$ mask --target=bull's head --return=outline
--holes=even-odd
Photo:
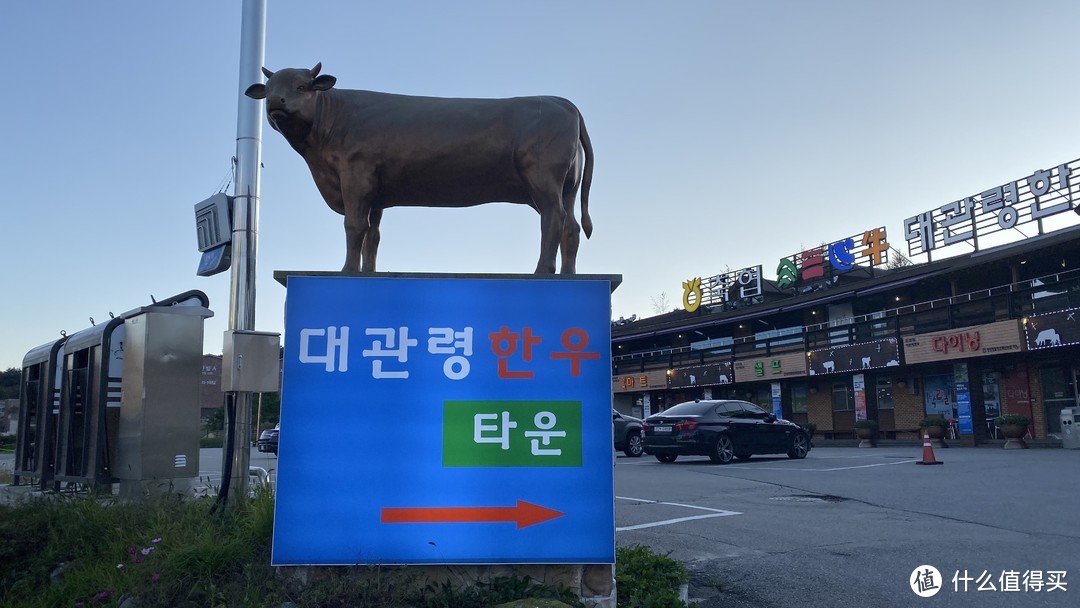
[[[318,92],[329,90],[336,82],[336,77],[329,75],[320,75],[321,62],[310,70],[302,68],[290,68],[273,72],[263,67],[262,71],[267,79],[265,84],[256,83],[247,88],[245,95],[254,99],[267,99],[266,111],[269,121],[276,130],[281,131],[296,119],[309,123],[314,117],[315,98]]]

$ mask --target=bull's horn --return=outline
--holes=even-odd
[[[321,70],[321,62],[318,62],[311,71],[311,77],[313,78],[317,77]]]
[[[265,77],[268,79],[272,77],[274,73],[266,68],[262,66],[261,70]]]

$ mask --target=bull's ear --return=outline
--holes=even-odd
[[[256,83],[248,87],[245,92],[245,95],[253,99],[261,100],[265,98],[267,93],[266,85],[260,83]]]
[[[261,67],[261,70],[264,75],[267,79],[271,78],[273,76],[274,72],[271,71],[264,67]]]
[[[328,90],[336,84],[336,77],[329,75],[322,75],[315,78],[312,82],[312,89],[316,91],[323,91]]]

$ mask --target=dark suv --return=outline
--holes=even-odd
[[[612,413],[614,429],[614,449],[623,451],[628,457],[640,457],[643,453],[642,420],[637,418],[622,414],[613,409]]]
[[[257,442],[257,447],[259,452],[271,452],[276,456],[278,453],[278,444],[280,423],[272,429],[263,430]]]

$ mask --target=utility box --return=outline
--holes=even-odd
[[[1075,423],[1077,418],[1080,418],[1080,407],[1076,408],[1062,408],[1060,418],[1062,433],[1062,440],[1063,448],[1068,449],[1080,449],[1080,427],[1077,427]]]
[[[258,393],[263,392],[278,392],[280,387],[281,362],[280,345],[280,334],[275,333],[239,330],[227,330],[224,334],[222,364],[222,390],[228,392],[234,391]]]
[[[200,385],[203,348],[203,322],[213,312],[201,306],[150,306],[125,313],[126,340],[124,345],[123,378],[117,457],[113,473],[120,482],[120,495],[130,498],[140,498],[147,494],[187,493],[199,472]]]

